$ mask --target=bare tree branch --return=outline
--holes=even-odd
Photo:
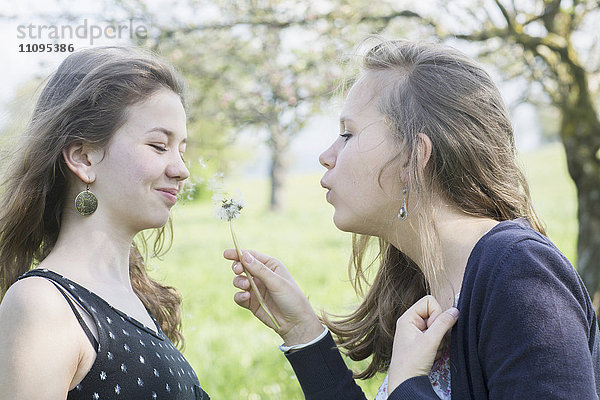
[[[509,30],[514,32],[515,28],[513,19],[504,6],[499,0],[495,0],[496,5],[497,5],[505,19],[506,22]]]

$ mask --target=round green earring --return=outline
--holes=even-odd
[[[94,213],[98,206],[98,200],[96,196],[89,190],[89,182],[86,185],[86,190],[81,192],[76,196],[75,201],[75,207],[80,214],[84,216],[90,215]]]

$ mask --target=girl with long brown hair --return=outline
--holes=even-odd
[[[281,262],[258,252],[247,250],[239,261],[234,250],[225,250],[224,257],[234,261],[236,303],[251,310],[264,324],[273,328],[241,273],[245,267],[257,278],[268,306],[280,323],[281,346],[295,371],[307,399],[365,399],[343,361],[329,331],[336,336],[337,344],[352,360],[370,359],[368,366],[353,377],[365,379],[379,372],[387,373],[376,399],[597,399],[600,392],[600,339],[596,317],[589,295],[573,267],[547,237],[533,209],[526,180],[518,167],[512,128],[498,89],[485,71],[462,53],[447,47],[402,41],[383,41],[366,52],[361,71],[347,95],[340,119],[340,136],[319,158],[326,171],[321,182],[334,209],[333,221],[339,229],[354,233],[350,274],[358,294],[364,294],[362,302],[350,315],[318,317]],[[372,241],[379,244],[379,266],[372,282],[367,281],[365,253]]]
[[[0,223],[0,399],[176,399],[208,399],[191,367],[175,346],[184,344],[181,333],[180,296],[174,288],[162,285],[149,276],[141,253],[150,252],[158,255],[171,239],[170,212],[189,173],[183,160],[187,135],[182,82],[172,67],[152,56],[133,49],[110,47],[77,51],[64,60],[42,90],[21,143],[7,167],[1,188]],[[151,236],[155,244],[144,248]]]

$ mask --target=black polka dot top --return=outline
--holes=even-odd
[[[35,276],[45,278],[51,281],[63,295],[71,307],[82,328],[96,350],[97,354],[94,364],[79,385],[68,393],[67,400],[141,399],[158,400],[208,400],[209,396],[201,388],[198,379],[191,366],[166,336],[154,319],[157,333],[119,310],[114,308],[103,299],[87,289],[60,275],[46,269],[34,269],[21,276],[19,279]],[[93,335],[74,305],[74,301],[90,315],[95,322],[98,333],[98,341]]]

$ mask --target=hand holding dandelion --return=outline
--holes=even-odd
[[[233,220],[239,216],[245,204],[243,200],[224,197],[220,200],[220,205],[217,207],[216,214],[219,219],[229,222],[230,230],[234,246],[238,256],[238,258],[241,262],[242,254],[233,227]],[[275,318],[265,303],[257,287],[251,274],[245,269],[244,271],[250,283],[252,290],[266,314],[268,315],[277,330],[279,330],[280,326]]]

